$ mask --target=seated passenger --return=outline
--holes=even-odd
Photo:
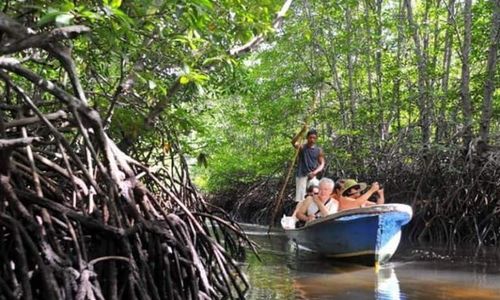
[[[338,201],[340,201],[341,197],[341,192],[343,188],[345,183],[345,179],[338,179],[335,183],[333,192],[331,196],[334,199]]]
[[[293,214],[291,215],[294,216],[296,219],[297,213],[297,212],[300,208],[306,202],[305,200],[309,198],[313,199],[312,198],[313,195],[318,195],[319,193],[319,187],[318,185],[319,181],[315,180],[317,181],[310,181],[307,188],[305,197],[302,201],[298,202]]]
[[[385,201],[383,189],[381,189],[378,182],[374,182],[366,192],[362,193],[367,187],[366,183],[359,183],[352,179],[348,179],[344,181],[344,185],[341,191],[341,196],[339,202],[339,209],[340,211],[348,209],[358,208],[378,204],[383,204]],[[378,195],[376,203],[368,200],[374,195]]]
[[[319,182],[319,193],[306,198],[297,209],[296,217],[301,221],[306,222],[313,220],[320,217],[325,217],[338,211],[338,201],[330,197],[333,191],[334,183],[332,179],[326,178],[322,178]]]

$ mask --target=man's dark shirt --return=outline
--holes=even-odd
[[[296,175],[298,177],[302,177],[307,176],[310,172],[315,170],[319,164],[318,160],[321,152],[321,148],[317,146],[312,147],[308,147],[305,143],[300,150],[298,156],[298,163]]]

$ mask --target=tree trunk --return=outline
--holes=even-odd
[[[449,0],[448,4],[448,8],[447,25],[445,33],[445,42],[443,56],[443,73],[441,83],[441,91],[442,95],[440,98],[438,125],[436,129],[436,142],[438,142],[447,135],[447,123],[445,114],[446,112],[446,103],[448,96],[448,90],[450,70],[452,54],[452,43],[453,39],[452,30],[453,21],[455,17],[454,6],[455,8],[455,0]]]
[[[367,76],[368,84],[367,82],[369,102],[370,108],[372,104],[371,104],[373,97],[372,77],[371,60],[372,51],[371,47],[372,39],[371,24],[370,20],[369,3],[371,1],[365,1],[364,5],[365,11],[365,18],[366,40],[367,40],[365,49],[366,51],[366,55],[367,63],[366,61],[367,72]]]
[[[376,88],[377,92],[378,112],[378,120],[380,128],[380,136],[383,141],[386,137],[386,131],[387,127],[385,123],[384,110],[382,80],[382,49],[382,0],[377,0],[376,3],[377,25],[376,28],[376,51],[375,55],[376,69]]]
[[[372,54],[372,35],[371,26],[370,5],[370,1],[364,1],[364,7],[365,21],[364,25],[365,27],[366,41],[364,49],[366,58],[366,68],[367,78],[368,98],[366,102],[371,115],[372,112],[376,111],[376,109],[373,104],[374,104],[373,89],[372,66],[372,62],[371,58]],[[375,122],[370,122],[368,130],[370,135],[370,143],[372,148],[375,148],[377,137],[377,131]]]
[[[352,19],[351,10],[349,6],[346,9],[346,28],[349,37],[347,42],[348,44],[347,63],[349,95],[350,105],[349,104],[350,117],[350,121],[351,129],[355,130],[356,126],[355,116],[356,112],[356,97],[354,87],[354,73],[353,50],[350,46],[352,42],[352,36],[353,32],[352,27]]]
[[[464,39],[462,49],[462,63],[461,86],[461,93],[463,120],[464,131],[463,138],[464,146],[467,147],[472,139],[472,109],[470,91],[469,82],[470,84],[470,76],[469,57],[471,46],[471,25],[472,21],[471,4],[472,0],[465,0],[464,5]]]
[[[427,65],[426,58],[421,48],[421,44],[417,26],[413,18],[413,13],[411,4],[411,0],[405,0],[405,2],[407,13],[407,19],[414,42],[415,46],[415,54],[417,58],[418,76],[418,98],[420,127],[422,131],[422,145],[424,150],[429,147],[430,137],[430,111],[428,105],[428,93],[426,85],[427,79],[427,70],[426,72]]]
[[[400,92],[401,86],[401,72],[399,67],[401,64],[401,56],[403,40],[403,35],[404,35],[403,31],[404,9],[403,0],[400,0],[398,6],[398,12],[397,16],[398,20],[397,31],[397,46],[396,61],[397,71],[396,76],[394,82],[393,91],[395,103],[392,105],[395,105],[396,116],[395,117],[397,124],[397,130],[400,131],[401,127],[401,90]]]
[[[493,12],[490,38],[490,42],[487,66],[487,72],[484,89],[484,94],[480,130],[480,136],[483,141],[487,143],[489,139],[490,121],[492,114],[492,97],[495,90],[495,76],[497,71],[496,67],[498,54],[498,46],[500,38],[500,0],[492,0],[493,4]]]
[[[339,103],[339,112],[341,116],[342,128],[347,128],[348,120],[347,121],[346,110],[346,106],[345,99],[343,91],[343,86],[337,67],[337,60],[336,55],[334,51],[332,51],[331,56],[330,54],[331,60],[330,58],[331,64],[331,69],[333,80],[333,85],[335,88],[337,95]],[[332,49],[333,50],[333,46]]]

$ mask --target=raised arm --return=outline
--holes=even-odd
[[[367,203],[371,195],[379,190],[379,184],[375,181],[371,186],[369,190],[358,198],[354,199],[355,198],[345,197],[341,196],[339,206],[340,210],[342,210],[354,208],[358,208],[362,206]]]
[[[385,202],[384,190],[382,188],[378,190],[379,198],[377,200],[376,204],[384,204]]]
[[[304,124],[300,132],[295,135],[291,141],[291,144],[296,148],[300,147],[301,146],[299,142],[298,141],[301,136],[306,132],[307,128],[307,124]]]

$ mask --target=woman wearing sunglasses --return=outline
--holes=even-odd
[[[384,191],[380,186],[378,182],[373,182],[368,191],[366,183],[359,183],[352,179],[348,179],[344,181],[343,189],[341,189],[339,203],[339,211],[373,205],[378,204],[382,204],[385,202]],[[378,195],[376,203],[368,200],[375,194]]]

